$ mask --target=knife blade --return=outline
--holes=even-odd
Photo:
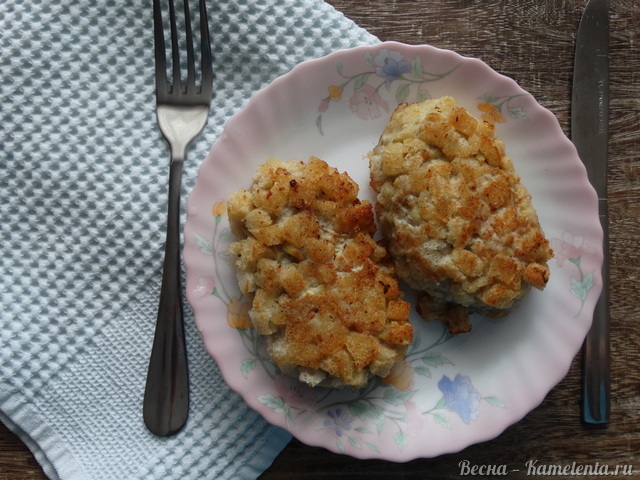
[[[583,419],[587,424],[606,425],[610,418],[610,376],[609,309],[608,215],[607,192],[609,90],[609,0],[589,0],[581,18],[577,36],[574,69],[571,114],[571,138],[587,170],[588,176],[597,193],[599,201],[599,215],[604,234],[603,247],[605,253],[602,269],[603,290],[594,310],[593,322],[585,340],[583,351],[584,364],[583,387]]]

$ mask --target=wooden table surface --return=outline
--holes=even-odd
[[[515,479],[527,476],[525,464],[529,460],[538,460],[539,464],[633,465],[635,477],[640,478],[640,310],[637,291],[640,274],[640,154],[640,3],[635,0],[611,0],[611,41],[610,166],[608,180],[610,218],[612,395],[611,424],[602,429],[588,427],[580,421],[581,354],[576,357],[566,378],[550,392],[541,405],[494,440],[470,447],[459,453],[432,459],[421,459],[402,464],[373,460],[362,461],[305,445],[294,439],[260,478],[264,480],[309,478],[441,479],[461,477],[460,461],[467,460],[474,465],[506,465],[510,472],[505,478]],[[429,44],[481,59],[497,71],[512,78],[557,116],[564,131],[569,134],[570,102],[575,35],[586,0],[327,0],[331,5],[382,40],[393,40],[411,44]],[[0,480],[42,479],[46,477],[31,454],[18,438],[0,424]],[[584,475],[564,478],[589,478]]]

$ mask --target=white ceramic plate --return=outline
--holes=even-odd
[[[227,383],[270,422],[285,429],[305,443],[362,458],[378,458],[401,461],[458,451],[469,445],[491,439],[532,410],[565,375],[590,326],[594,305],[601,289],[602,233],[597,213],[597,199],[574,148],[563,133],[555,117],[513,81],[497,73],[480,61],[428,46],[409,46],[393,42],[341,51],[301,64],[255,95],[244,109],[232,118],[200,168],[199,177],[187,204],[184,256],[187,270],[186,292],[207,350],[215,358]],[[282,375],[266,356],[259,336],[248,326],[248,299],[241,295],[225,252],[231,239],[224,203],[232,191],[248,187],[256,167],[270,156],[306,160],[311,154],[350,174],[360,185],[360,198],[373,201],[365,154],[374,146],[397,103],[450,94],[475,115],[493,121],[519,174],[532,195],[542,226],[556,253],[551,263],[551,279],[544,292],[532,291],[518,309],[502,320],[474,319],[473,332],[451,338],[440,323],[425,324],[414,313],[415,338],[406,361],[384,385],[379,380],[360,390],[312,389]]]

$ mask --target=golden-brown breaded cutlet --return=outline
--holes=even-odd
[[[399,277],[424,294],[418,301],[418,310],[425,319],[438,319],[447,323],[452,334],[470,331],[469,311],[493,317],[505,315],[532,286],[543,290],[550,276],[547,261],[554,255],[541,228],[529,194],[517,174],[501,140],[494,136],[494,125],[475,118],[449,96],[412,104],[400,104],[394,112],[377,145],[369,154],[371,184],[377,195],[376,214]]]
[[[340,173],[318,158],[312,157],[306,162],[270,159],[258,168],[250,188],[232,194],[227,204],[231,228],[237,239],[230,246],[229,250],[242,292],[253,297],[250,317],[256,330],[266,337],[268,351],[283,372],[297,377],[311,386],[362,386],[374,375],[385,377],[394,365],[403,359],[414,332],[409,321],[410,306],[404,302],[386,248],[372,240],[376,227],[370,202],[358,200],[358,185],[345,173]]]

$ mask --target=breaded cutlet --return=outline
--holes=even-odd
[[[419,311],[424,318],[444,320],[453,334],[471,330],[468,314],[473,311],[491,317],[504,316],[533,287],[543,290],[549,278],[548,262],[553,253],[539,223],[530,195],[518,176],[501,140],[494,136],[494,125],[475,118],[450,96],[412,104],[400,104],[394,112],[377,145],[369,154],[371,186],[377,194],[376,213],[399,277],[422,294],[418,302]]]
[[[371,203],[358,200],[358,185],[345,173],[340,173],[318,158],[312,157],[306,162],[271,159],[257,169],[251,187],[232,194],[227,205],[232,232],[236,237],[229,250],[242,292],[252,297],[252,306],[249,314],[254,328],[266,338],[268,351],[282,371],[312,386],[362,386],[374,375],[385,377],[396,363],[404,359],[414,331],[408,320],[410,305],[403,301],[387,250],[371,238],[376,229]]]

